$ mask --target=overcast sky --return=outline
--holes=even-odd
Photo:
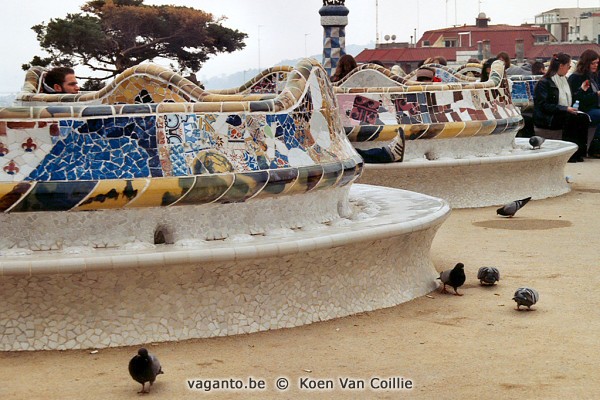
[[[245,49],[231,54],[216,55],[203,66],[197,76],[202,80],[222,74],[228,74],[252,68],[265,68],[285,59],[293,59],[309,55],[320,54],[322,50],[322,31],[318,11],[322,4],[320,0],[147,0],[145,4],[157,5],[162,4],[185,5],[209,12],[216,16],[226,16],[225,26],[237,29],[248,34]],[[505,24],[518,25],[525,22],[533,22],[536,14],[559,7],[600,7],[600,0],[378,0],[378,12],[376,13],[376,0],[346,0],[346,6],[350,9],[349,23],[346,29],[346,43],[365,45],[375,41],[377,14],[380,40],[386,35],[396,34],[396,41],[409,42],[414,34],[419,38],[425,30],[438,29],[456,24],[474,24],[478,11],[485,12],[493,24]],[[37,54],[42,54],[31,26],[54,18],[64,18],[66,14],[79,12],[84,0],[21,0],[2,2],[3,22],[0,26],[2,60],[0,64],[0,92],[18,92],[22,85],[25,73],[19,68]]]

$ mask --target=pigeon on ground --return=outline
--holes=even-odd
[[[531,196],[523,199],[514,201],[503,206],[497,209],[497,215],[512,217],[516,214],[516,212],[527,204],[531,200]]]
[[[485,285],[493,285],[500,280],[500,274],[498,269],[494,267],[480,267],[477,274],[477,279],[480,279],[480,284]]]
[[[530,307],[536,303],[539,299],[539,295],[537,291],[531,288],[523,287],[517,289],[514,295],[513,299],[517,304],[517,311],[521,305],[528,307],[528,310],[530,310]]]
[[[455,295],[462,296],[462,294],[458,293],[457,289],[465,283],[466,277],[464,271],[464,263],[457,263],[455,267],[451,270],[446,270],[440,273],[440,275],[437,279],[441,280],[443,287],[440,293],[448,293],[446,289],[446,284],[454,288]]]
[[[540,149],[542,145],[545,141],[546,139],[540,136],[533,136],[529,139],[529,143],[535,151],[535,149]]]
[[[142,389],[139,393],[148,393],[150,392],[145,390],[145,383],[149,381],[149,386],[152,386],[158,374],[163,374],[163,372],[159,360],[154,356],[148,353],[147,349],[143,348],[140,348],[137,355],[132,358],[129,363],[129,373],[134,380],[142,384]]]

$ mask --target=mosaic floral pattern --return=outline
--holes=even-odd
[[[42,75],[37,67],[30,70],[26,78],[25,90],[18,98],[23,106],[0,109],[0,202],[4,211],[81,210],[178,204],[199,204],[218,200],[226,202],[246,201],[267,187],[275,187],[279,178],[289,185],[288,176],[268,173],[273,170],[290,169],[298,187],[305,191],[346,185],[358,177],[362,161],[348,142],[335,111],[336,103],[326,74],[318,64],[305,61],[292,70],[271,71],[254,80],[254,84],[244,89],[246,94],[222,94],[205,92],[180,76],[154,65],[142,65],[128,70],[102,91],[73,95],[39,94],[33,89]],[[281,94],[254,94],[281,90]],[[289,77],[284,90],[280,80]],[[216,175],[217,180],[199,179]],[[311,176],[303,185],[302,176]]]

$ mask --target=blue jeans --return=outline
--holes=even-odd
[[[594,134],[594,138],[599,138],[600,140],[600,108],[595,108],[588,111],[587,112],[591,119],[591,121],[590,125],[595,125],[596,129]]]
[[[367,163],[389,163],[394,161],[392,156],[390,152],[386,151],[385,146],[380,148],[373,148],[365,150],[355,149],[358,153],[363,159]]]

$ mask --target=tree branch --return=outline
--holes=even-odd
[[[156,44],[162,43],[174,38],[178,37],[183,31],[184,30],[180,30],[170,36],[158,38],[150,42],[131,47],[122,51],[121,53],[123,57],[127,57],[130,53],[150,47],[154,46]]]
[[[83,65],[87,66],[94,70],[102,71],[107,72],[116,73],[118,72],[117,69],[110,69],[97,66],[90,64],[92,63],[86,62]]]

